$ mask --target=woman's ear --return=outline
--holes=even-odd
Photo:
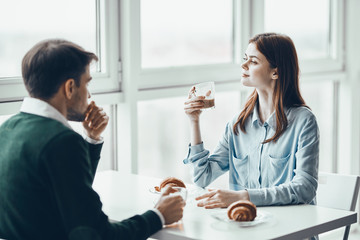
[[[272,79],[274,80],[278,79],[278,72],[277,68],[274,68],[272,72]]]
[[[64,89],[66,98],[69,100],[71,99],[74,93],[75,87],[75,83],[74,79],[71,78],[71,79],[66,80],[65,84],[64,82]]]

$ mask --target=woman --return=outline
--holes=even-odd
[[[194,168],[194,182],[201,187],[205,187],[225,172],[229,170],[229,185],[231,190],[212,190],[196,199],[201,201],[197,204],[206,208],[226,207],[236,200],[249,200],[258,205],[278,205],[307,203],[314,204],[317,186],[319,153],[319,132],[315,116],[306,105],[299,91],[299,70],[297,54],[292,40],[284,35],[273,33],[258,34],[250,40],[245,54],[241,80],[244,86],[255,88],[240,114],[229,122],[222,137],[212,155],[203,146],[200,132],[199,117],[204,104],[201,97],[190,99],[185,103],[185,113],[189,116],[191,124],[191,144],[188,155],[184,162],[186,164],[192,164]]]

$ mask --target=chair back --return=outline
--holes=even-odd
[[[319,174],[317,194],[316,196],[317,200],[317,205],[320,206],[338,209],[350,211],[355,211],[358,196],[359,192],[360,182],[360,177],[355,175],[346,175],[320,172]],[[350,230],[350,226],[346,226],[343,238],[344,240],[348,239],[348,237]]]
[[[319,174],[317,194],[317,205],[332,208],[351,211],[355,211],[360,184],[360,177],[353,175],[345,175],[329,173],[325,173],[321,172]]]

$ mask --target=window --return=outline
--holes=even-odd
[[[242,1],[224,0],[133,0],[123,5],[122,12],[125,17],[123,35],[130,39],[123,49],[124,59],[131,59],[131,63],[123,67],[129,72],[130,78],[137,82],[137,88],[143,90],[190,85],[197,82],[214,81],[238,81],[241,71],[237,57],[240,50],[240,44],[238,30],[240,26],[239,20]]]
[[[224,63],[228,63],[232,62],[232,24],[233,20],[232,7],[232,0],[143,0],[141,2],[141,32],[142,68],[149,68],[194,65]]]
[[[268,1],[264,0],[264,7],[263,26],[256,31],[273,32],[283,33],[291,37],[295,44],[300,62],[302,72],[305,73],[331,71],[338,70],[342,70],[343,58],[343,48],[342,44],[343,40],[343,29],[342,25],[343,19],[343,1],[335,0],[320,0],[316,1],[308,0],[294,0],[290,1],[284,0],[274,0]]]
[[[334,86],[333,82],[329,81],[324,81],[322,82],[306,82],[301,85],[302,94],[304,99],[306,103],[311,109],[316,117],[319,128],[320,134],[320,153],[319,170],[325,172],[331,172],[335,171],[333,164],[334,158],[338,157],[334,155],[334,149],[336,149],[333,141],[336,137],[334,130],[334,124],[337,124],[334,120],[334,111],[336,111],[333,104],[334,100]]]
[[[305,0],[272,0],[244,1],[222,1],[223,7],[217,7],[217,14],[221,16],[231,11],[230,15],[216,21],[214,35],[230,45],[223,44],[223,49],[230,49],[231,53],[229,62],[227,50],[225,55],[217,54],[215,59],[205,54],[200,57],[193,43],[197,42],[195,29],[202,23],[201,30],[207,30],[206,24],[201,21],[207,17],[212,8],[207,5],[215,6],[218,2],[214,1],[191,1],[139,0],[139,4],[131,4],[130,26],[138,26],[140,29],[129,32],[131,41],[128,50],[128,56],[133,52],[133,66],[129,70],[130,74],[136,81],[139,95],[145,94],[149,100],[137,102],[138,111],[136,117],[138,121],[137,129],[138,173],[162,177],[179,174],[186,178],[190,176],[189,172],[183,167],[182,160],[186,156],[189,139],[188,119],[183,112],[183,98],[170,97],[172,92],[178,96],[179,90],[185,86],[206,81],[215,81],[217,86],[222,86],[223,92],[216,97],[223,96],[228,92],[241,99],[238,106],[226,106],[234,109],[221,114],[233,114],[223,118],[217,116],[210,120],[205,117],[209,112],[205,112],[202,117],[202,133],[206,148],[212,151],[224,129],[215,129],[209,135],[206,122],[211,122],[211,126],[219,126],[212,121],[222,121],[221,128],[237,112],[241,110],[240,103],[246,100],[245,96],[248,89],[242,90],[239,97],[232,86],[241,77],[241,68],[238,61],[246,49],[248,39],[257,33],[270,31],[284,33],[293,39],[299,56],[301,72],[301,87],[304,98],[315,114],[319,125],[321,137],[320,146],[320,171],[336,171],[337,151],[338,145],[337,140],[338,122],[336,118],[338,97],[334,83],[343,77],[343,44],[344,0],[321,0],[317,1]],[[197,11],[199,16],[205,18],[192,20],[192,26],[187,26],[187,20],[193,18],[192,10]],[[213,40],[209,36],[202,44],[208,49]],[[216,29],[221,23],[223,30]],[[231,16],[232,21],[225,20]],[[199,31],[203,36],[207,33]],[[218,106],[213,112],[219,111]],[[157,94],[162,92],[167,92],[162,95]],[[203,7],[198,7],[201,2]],[[160,20],[165,18],[167,22]]]
[[[21,76],[21,61],[26,52],[34,45],[38,42],[48,38],[61,38],[70,40],[82,46],[86,49],[93,52],[97,52],[96,45],[96,10],[95,1],[82,0],[74,1],[68,0],[58,1],[36,0],[29,1],[25,0],[13,0],[5,2],[7,4],[2,3],[0,10],[1,21],[0,30],[1,34],[0,43],[1,54],[0,59],[0,77],[16,77]]]
[[[294,1],[278,0],[274,0],[270,1],[265,1],[265,32],[276,32],[285,33],[292,38],[297,48],[298,55],[300,59],[316,59],[325,58],[330,55],[330,26],[329,22],[330,16],[330,4],[329,0],[319,0],[315,1],[309,0]]]
[[[23,85],[21,78],[21,61],[26,52],[37,43],[45,39],[54,38],[59,38],[68,40],[77,43],[85,49],[93,52],[97,54],[99,58],[99,62],[92,68],[92,75],[94,79],[90,87],[93,93],[98,93],[119,90],[119,76],[118,72],[119,50],[119,23],[117,18],[119,9],[117,1],[94,0],[81,0],[73,1],[69,0],[59,1],[35,0],[30,1],[24,0],[5,0],[1,2],[0,15],[0,50],[1,54],[0,59],[0,102],[9,101],[20,100],[28,94]]]
[[[176,176],[181,178],[190,183],[192,177],[189,167],[184,165],[182,161],[187,156],[190,139],[190,133],[189,120],[183,109],[183,104],[186,99],[187,93],[182,97],[167,98],[148,101],[142,101],[138,103],[138,140],[139,174],[158,177]],[[201,124],[202,136],[205,148],[212,152],[218,143],[225,129],[227,122],[231,120],[236,114],[240,113],[240,93],[237,91],[229,92],[216,92],[215,102],[216,106],[215,109],[204,111],[201,115]]]

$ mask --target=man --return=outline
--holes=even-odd
[[[98,194],[91,188],[99,159],[102,146],[101,134],[108,124],[108,116],[92,101],[88,106],[87,99],[91,97],[87,88],[91,78],[89,71],[90,62],[97,59],[95,54],[87,52],[76,44],[63,40],[46,40],[35,45],[25,56],[22,62],[22,75],[30,98],[25,98],[19,113],[4,123],[0,128],[0,238],[15,239],[145,239],[166,225],[182,219],[184,202],[180,196],[169,196],[170,188],[163,194],[154,209],[120,222],[111,222],[101,209],[102,205]],[[67,120],[82,121],[86,134],[85,139],[72,130]]]

